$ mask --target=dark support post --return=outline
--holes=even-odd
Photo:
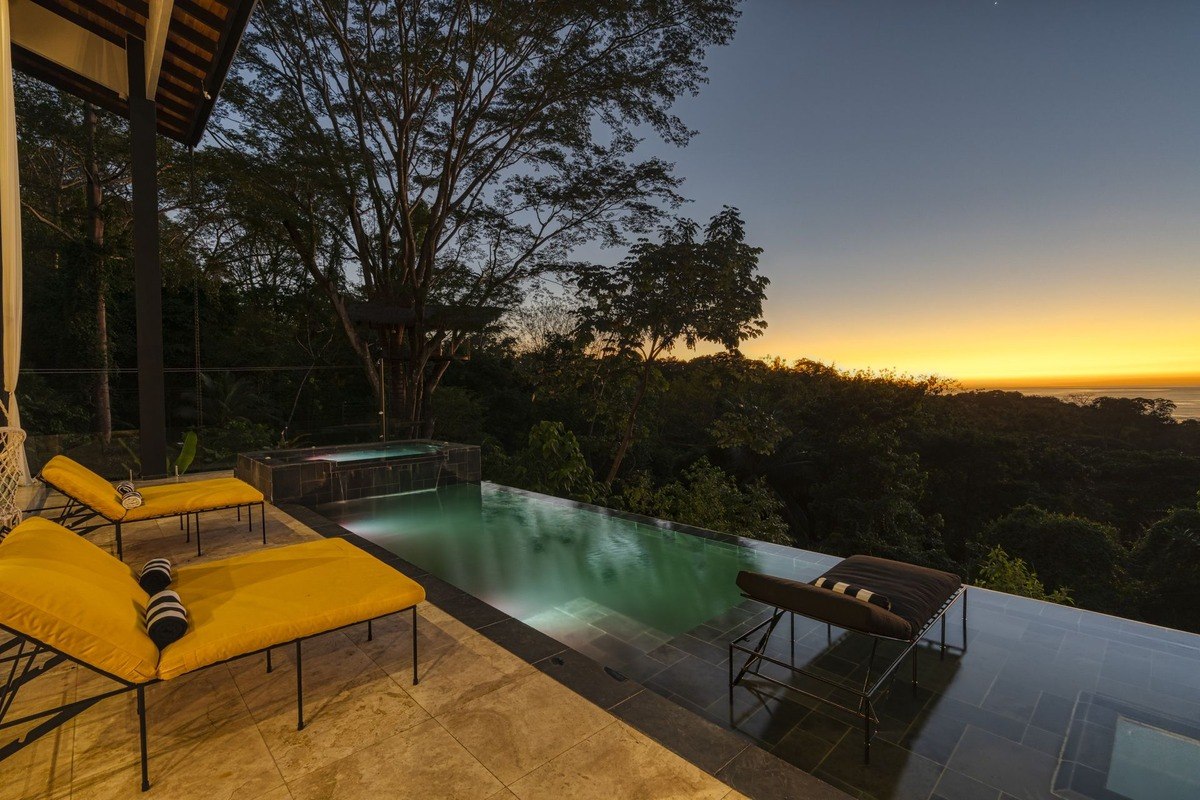
[[[200,513],[197,512],[195,516],[195,528],[197,551],[197,555],[198,557],[202,555],[201,544],[201,532]]]
[[[115,528],[115,540],[118,560],[123,560],[122,526],[122,522],[116,522],[114,526]]]
[[[372,620],[367,620],[367,641],[373,641],[373,631]]]
[[[967,598],[968,590],[964,585],[962,596],[962,633],[963,635],[962,650],[965,655],[967,649]]]
[[[262,535],[262,544],[267,545],[267,538],[265,514],[265,502],[260,504],[260,524]]]
[[[266,648],[266,672],[268,673],[272,672],[272,653],[271,648]]]
[[[418,667],[418,656],[417,607],[414,605],[412,609],[413,621],[412,627],[413,661],[413,685],[419,684]]]
[[[126,41],[128,75],[131,146],[133,259],[134,263],[139,406],[140,456],[142,477],[158,477],[166,474],[167,467],[162,305],[162,278],[159,248],[159,233],[156,136],[156,107],[153,99],[146,97],[144,42],[129,36]]]
[[[136,691],[137,697],[137,709],[139,717],[139,727],[142,791],[144,792],[150,789],[148,774],[147,735],[145,700],[144,686],[138,686]]]
[[[297,720],[298,718],[297,730],[303,730],[304,726],[302,668],[302,642],[298,639],[296,642],[296,666],[297,688]]]

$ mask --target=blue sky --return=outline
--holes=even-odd
[[[935,373],[973,381],[1200,374],[1200,1],[1084,2],[1080,0],[906,2],[902,0],[748,0],[734,42],[708,57],[710,84],[675,110],[698,134],[686,150],[648,142],[645,150],[674,160],[691,203],[684,212],[701,220],[728,203],[744,211],[752,242],[766,248],[762,268],[772,281],[767,312],[769,334],[744,348],[748,354],[815,358],[841,366]]]

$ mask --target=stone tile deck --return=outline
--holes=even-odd
[[[577,798],[703,798],[735,800],[743,795],[441,609],[429,601],[419,606],[421,684],[411,686],[409,619],[403,615],[376,623],[374,640],[367,642],[365,628],[332,633],[313,641],[304,658],[306,729],[295,731],[295,683],[290,651],[276,650],[274,671],[267,675],[261,655],[213,667],[147,689],[152,790],[139,792],[136,708],[133,693],[103,701],[0,765],[0,800],[159,798],[175,800],[331,800],[335,798],[413,797],[434,800]],[[10,713],[15,716],[103,690],[112,683],[79,666],[61,667],[22,690]],[[198,559],[174,519],[132,524],[125,529],[125,559],[133,565],[163,554],[181,565]],[[258,528],[251,534],[231,510],[205,516],[205,561],[260,548]],[[267,508],[268,547],[318,538],[316,533],[275,508]],[[90,540],[112,551],[112,535],[98,531]],[[492,636],[520,639],[522,631],[496,632]]]

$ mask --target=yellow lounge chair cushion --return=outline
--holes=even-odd
[[[145,632],[143,617],[148,598],[137,582],[130,568],[98,547],[50,520],[34,517],[17,525],[0,544],[0,623],[40,641],[61,652],[116,677],[134,683],[145,683],[156,678],[160,652]]]
[[[261,492],[239,479],[228,477],[144,486],[138,488],[144,499],[143,505],[134,509],[125,509],[121,504],[114,486],[102,477],[66,456],[56,455],[42,468],[41,475],[49,484],[113,522],[129,522],[186,513],[261,502],[265,499]]]
[[[328,539],[255,552],[205,564],[180,567],[171,588],[178,592],[189,616],[189,629],[183,638],[163,649],[157,675],[164,680],[234,657],[406,609],[424,600],[425,592],[422,586],[342,539]]]
[[[144,505],[128,511],[123,521],[131,521],[178,514],[184,512],[194,512],[264,502],[263,493],[237,478],[225,477],[186,482],[161,484],[138,487],[144,499]]]

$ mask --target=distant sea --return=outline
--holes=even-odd
[[[1153,386],[1137,387],[1124,386],[1120,387],[1004,387],[1002,391],[1016,391],[1026,395],[1049,396],[1067,400],[1080,398],[1089,399],[1102,396],[1132,398],[1140,397],[1153,399],[1164,398],[1170,400],[1176,404],[1174,415],[1176,419],[1200,419],[1200,386],[1171,387],[1167,386]]]

